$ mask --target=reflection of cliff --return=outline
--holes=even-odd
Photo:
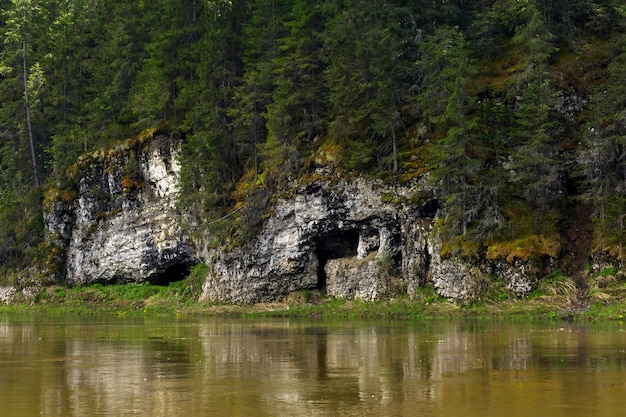
[[[626,361],[619,351],[626,340],[622,333],[599,333],[576,327],[533,329],[527,326],[456,323],[369,324],[349,323],[322,324],[280,321],[212,321],[202,322],[92,323],[85,325],[33,323],[15,325],[0,321],[0,403],[19,406],[24,415],[74,416],[97,415],[117,416],[276,415],[302,416],[319,415],[414,415],[417,409],[431,415],[448,415],[451,406],[462,410],[472,404],[466,415],[503,415],[513,408],[523,414],[555,403],[548,415],[566,415],[563,402],[581,398],[610,412],[621,399],[610,387],[622,389]],[[3,407],[11,415],[22,416]]]

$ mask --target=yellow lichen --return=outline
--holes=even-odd
[[[236,184],[232,195],[234,199],[238,202],[242,202],[254,187],[262,187],[264,179],[264,174],[258,175],[254,169],[250,169]]]
[[[340,151],[341,153],[341,148],[333,139],[325,139],[313,154],[309,158],[305,163],[305,170],[313,167],[336,166],[338,165],[341,158]]]
[[[136,190],[138,190],[144,187],[145,186],[145,182],[127,176],[123,176],[121,180],[122,187],[125,194],[128,194]]]
[[[488,246],[486,255],[489,260],[504,259],[511,264],[515,259],[525,261],[530,259],[535,256],[548,256],[556,259],[561,249],[561,245],[558,238],[536,234],[517,239],[508,241],[497,242]]]

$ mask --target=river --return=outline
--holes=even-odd
[[[48,318],[21,316],[0,316],[0,417],[51,416],[168,416],[465,416],[554,416],[623,416],[626,409],[626,333],[621,323],[590,325],[560,322],[516,323],[503,321],[447,320],[399,322],[318,321],[285,319],[70,317]]]

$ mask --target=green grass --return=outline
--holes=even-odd
[[[188,277],[184,280],[171,283],[167,286],[159,286],[146,283],[136,283],[105,285],[98,283],[86,286],[71,287],[59,285],[55,285],[43,288],[35,299],[18,300],[10,305],[0,305],[0,312],[11,313],[21,313],[32,312],[44,314],[73,314],[88,315],[111,314],[127,315],[146,314],[178,314],[182,311],[201,310],[207,306],[196,302],[201,292],[203,280],[206,275],[206,265],[200,264],[194,267]]]
[[[519,299],[503,291],[503,286],[497,280],[484,297],[464,304],[454,303],[439,296],[431,285],[424,286],[411,298],[403,296],[372,302],[328,298],[317,291],[304,291],[292,294],[282,302],[247,305],[217,305],[197,302],[201,289],[204,266],[195,267],[187,279],[164,286],[145,284],[90,285],[77,287],[55,286],[44,288],[35,299],[22,300],[10,305],[0,305],[0,313],[12,314],[75,315],[103,315],[136,316],[140,315],[167,316],[194,315],[248,317],[289,317],[325,320],[338,319],[373,319],[406,320],[434,318],[472,317],[490,319],[497,317],[518,320],[576,320],[587,321],[622,320],[626,313],[626,299],[621,297],[605,298],[600,301],[590,298],[590,306],[586,309],[572,309],[569,278],[557,273],[548,279],[533,292],[532,297]],[[615,287],[623,288],[623,282],[614,282]]]

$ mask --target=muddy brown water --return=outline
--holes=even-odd
[[[621,323],[590,325],[554,322],[534,323],[488,322],[472,320],[396,322],[335,322],[288,320],[193,318],[39,318],[0,316],[0,417],[51,416],[370,416],[568,416],[626,416],[626,332]]]

